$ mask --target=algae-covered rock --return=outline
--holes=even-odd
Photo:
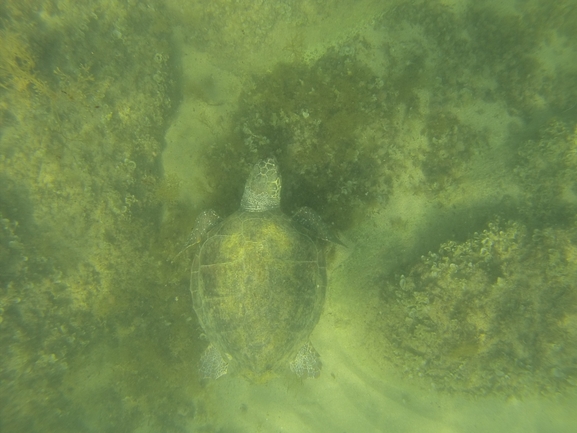
[[[102,431],[107,430],[132,431],[144,423],[159,426],[161,416],[171,420],[162,422],[162,431],[173,431],[194,413],[194,406],[182,397],[183,389],[174,388],[177,365],[195,356],[189,352],[178,362],[178,358],[192,349],[190,330],[190,302],[179,301],[179,275],[165,259],[169,254],[157,231],[164,191],[159,162],[165,125],[173,104],[174,70],[169,68],[174,59],[162,7],[158,1],[145,4],[100,1],[60,2],[39,0],[31,2],[6,1],[0,5],[0,341],[0,431]],[[172,370],[172,378],[161,374]]]
[[[577,125],[573,122],[562,121],[558,118],[552,118],[531,138],[520,143],[517,147],[517,157],[514,172],[521,189],[520,200],[520,209],[523,215],[533,224],[541,225],[546,224],[566,224],[570,222],[577,211],[577,179],[575,175],[577,171]]]
[[[575,304],[577,297],[577,228],[532,230],[516,222],[493,222],[487,229],[460,243],[450,241],[443,244],[437,253],[429,253],[405,275],[385,286],[382,293],[390,311],[382,330],[387,342],[390,360],[401,367],[409,377],[420,377],[436,388],[480,395],[490,393],[512,394],[516,395],[556,392],[577,385],[576,359],[577,315]]]

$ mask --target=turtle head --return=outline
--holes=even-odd
[[[255,164],[249,175],[241,202],[241,209],[253,212],[259,212],[280,208],[281,178],[275,158],[264,159]]]

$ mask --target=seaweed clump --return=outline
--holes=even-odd
[[[530,230],[516,222],[493,222],[483,231],[463,243],[449,242],[442,244],[438,252],[425,255],[406,275],[386,284],[382,292],[388,307],[388,320],[381,324],[391,362],[398,365],[408,377],[424,380],[436,389],[479,395],[494,393],[510,395],[524,395],[559,392],[577,385],[577,349],[573,343],[577,337],[577,228]]]
[[[533,226],[541,227],[547,224],[570,225],[577,210],[577,183],[575,176],[577,169],[577,124],[569,123],[553,118],[531,139],[521,142],[517,147],[517,155],[513,171],[521,190],[519,201],[519,209],[526,220]]]
[[[159,2],[129,5],[92,0],[80,3],[40,0],[27,2],[5,1],[0,6],[0,260],[0,431],[134,431],[146,424],[161,431],[180,431],[194,414],[194,407],[181,384],[183,376],[196,374],[188,367],[194,356],[189,319],[192,313],[186,296],[180,296],[180,274],[166,262],[166,244],[176,244],[176,239],[158,239],[158,229],[164,190],[159,160],[163,146],[164,126],[172,110],[174,81],[170,38]]]
[[[207,164],[219,190],[225,191],[215,206],[229,212],[235,210],[231,205],[238,202],[240,179],[245,179],[249,168],[257,159],[275,155],[282,169],[284,186],[283,207],[290,212],[301,206],[311,206],[340,230],[350,226],[355,216],[355,210],[376,200],[385,200],[390,190],[390,179],[382,172],[387,147],[374,142],[360,140],[357,133],[383,114],[385,93],[382,81],[353,56],[330,50],[312,65],[301,63],[277,65],[270,73],[254,79],[253,87],[242,94],[233,124],[237,125],[224,142],[214,146],[208,153]]]

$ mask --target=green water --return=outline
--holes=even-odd
[[[317,0],[233,2],[222,0],[126,2],[35,0],[28,2],[4,1],[0,7],[0,426],[1,432],[415,432],[573,432],[577,381],[577,3],[573,1],[442,1],[404,2]],[[312,207],[348,246],[329,246],[327,301],[311,340],[324,362],[320,378],[301,381],[284,371],[266,381],[248,381],[233,372],[209,383],[199,380],[198,363],[207,343],[193,310],[189,290],[191,250],[182,251],[197,214],[211,207],[224,217],[237,210],[247,174],[255,160],[275,155],[283,175],[282,209],[289,214],[302,206]]]

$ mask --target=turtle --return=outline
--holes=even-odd
[[[319,320],[325,299],[327,280],[324,249],[329,242],[341,243],[311,208],[302,208],[291,217],[281,211],[280,204],[282,182],[276,158],[268,158],[255,163],[248,177],[238,211],[222,220],[213,210],[204,211],[197,219],[188,244],[196,244],[191,270],[190,288],[194,309],[209,344],[201,357],[200,371],[202,378],[215,379],[233,370],[251,379],[265,380],[288,368],[301,378],[318,377],[322,366],[319,355],[308,339]]]

